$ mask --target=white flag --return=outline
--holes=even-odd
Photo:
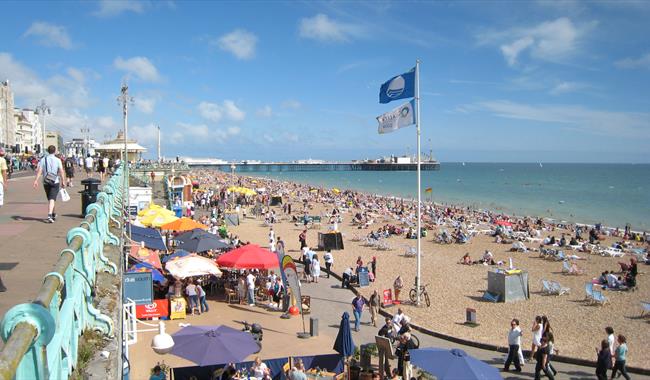
[[[377,117],[378,123],[378,130],[379,134],[389,133],[401,128],[415,124],[415,105],[413,100],[396,108],[391,111]]]

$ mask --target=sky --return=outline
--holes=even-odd
[[[122,112],[116,100],[124,81],[135,101],[129,108],[129,134],[150,150],[145,157],[156,157],[157,125],[162,133],[162,154],[166,157],[182,156],[279,161],[306,159],[347,160],[416,153],[416,127],[406,127],[390,134],[378,135],[376,117],[406,101],[378,104],[379,85],[394,76],[410,70],[420,58],[421,124],[422,151],[443,161],[568,162],[650,162],[650,1],[417,1],[290,1],[201,2],[159,1],[0,2],[0,13],[6,15],[0,25],[0,80],[9,79],[18,107],[33,108],[44,99],[53,112],[46,120],[47,130],[59,130],[66,139],[81,137],[81,128],[89,127],[91,136],[100,141],[113,137],[122,127]]]

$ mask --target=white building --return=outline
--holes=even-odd
[[[86,140],[82,138],[73,138],[72,140],[65,143],[64,151],[66,156],[76,156],[74,157],[85,156],[89,153],[92,157],[96,155],[96,149],[101,145],[93,139]]]
[[[33,109],[24,109],[14,108],[15,128],[15,145],[18,151],[24,153],[36,153],[42,145],[42,127],[40,121],[39,115],[35,113]]]
[[[14,114],[14,97],[9,84],[9,80],[0,83],[0,145],[10,151],[15,148],[15,132],[16,126]]]

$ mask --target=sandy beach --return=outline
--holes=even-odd
[[[574,261],[585,273],[581,275],[562,274],[562,262],[543,259],[538,252],[510,252],[511,244],[494,243],[494,237],[479,233],[466,244],[439,244],[434,241],[437,231],[429,229],[427,238],[422,239],[422,284],[429,284],[431,307],[420,307],[404,304],[403,309],[413,322],[441,333],[475,341],[504,346],[510,318],[519,318],[523,332],[523,347],[529,350],[532,341],[531,326],[536,315],[546,315],[549,319],[555,335],[556,346],[560,355],[595,360],[594,348],[606,337],[604,328],[611,325],[617,334],[624,334],[628,339],[628,365],[650,368],[643,354],[649,348],[650,334],[647,318],[641,318],[640,301],[650,301],[650,290],[646,280],[647,266],[640,263],[637,289],[633,291],[604,291],[610,302],[602,307],[585,303],[585,284],[606,270],[620,272],[619,261],[629,262],[629,254],[621,258],[604,257],[576,251],[564,250],[569,254],[575,254],[585,259]],[[367,246],[353,238],[363,236],[384,225],[404,226],[403,220],[396,220],[393,215],[375,215],[375,222],[364,229],[351,224],[354,214],[368,210],[366,199],[359,207],[352,207],[342,213],[343,222],[337,225],[344,236],[345,250],[332,251],[335,259],[334,271],[341,274],[346,267],[355,267],[359,255],[366,264],[375,256],[377,260],[377,280],[360,291],[368,297],[374,290],[390,289],[397,275],[402,275],[404,283],[401,299],[407,298],[416,274],[416,258],[403,255],[408,248],[416,246],[416,240],[397,235],[385,239],[391,249],[381,250]],[[515,267],[529,271],[530,300],[511,303],[493,303],[480,299],[487,286],[487,273],[491,266],[458,264],[459,259],[467,252],[477,261],[485,250],[491,250],[496,261],[507,261],[512,257]],[[302,216],[303,200],[308,199],[309,215],[325,215],[331,212],[340,196],[329,189],[309,190],[309,186],[260,179],[239,177],[243,186],[265,187],[273,194],[278,191],[284,191],[284,201],[292,204],[294,215]],[[241,240],[268,246],[268,228],[263,219],[255,218],[249,210],[239,226],[229,228],[229,232],[238,236]],[[298,259],[300,255],[298,237],[303,227],[290,221],[280,206],[272,208],[281,220],[273,224],[275,232],[286,244],[287,253]],[[233,177],[207,172],[194,173],[204,189],[222,187]],[[544,295],[541,291],[541,279],[556,280],[571,291],[561,296]],[[307,245],[316,246],[318,232],[327,232],[329,225],[324,219],[322,225],[308,230]],[[464,325],[466,308],[476,308],[479,327],[469,327]],[[572,231],[557,229],[542,232],[542,236],[552,235],[559,239],[562,232],[572,235]],[[600,244],[608,246],[621,238],[607,237]],[[527,243],[529,248],[540,244]],[[317,252],[322,263],[322,252]],[[444,227],[450,232],[454,228]]]

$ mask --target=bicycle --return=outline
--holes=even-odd
[[[420,293],[424,300],[428,308],[429,306],[430,308],[430,299],[426,288],[430,284],[420,285]],[[417,294],[416,289],[415,287],[410,290],[409,295],[411,302],[416,303],[417,301]]]

